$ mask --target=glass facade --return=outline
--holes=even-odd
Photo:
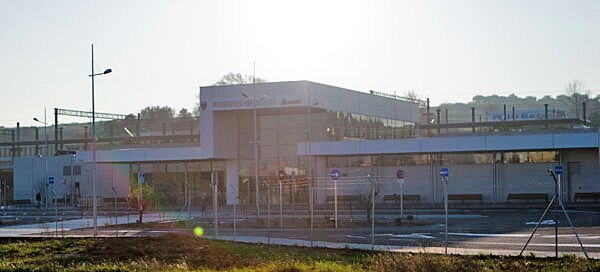
[[[264,191],[276,189],[278,193],[273,195],[270,201],[275,201],[278,196],[279,171],[284,171],[286,177],[283,183],[283,201],[291,204],[292,198],[296,201],[305,201],[308,176],[308,157],[299,157],[297,153],[298,143],[311,141],[312,142],[387,139],[393,139],[414,137],[415,123],[350,113],[311,108],[310,113],[306,107],[298,108],[283,108],[257,111],[259,148],[259,176],[261,180],[259,190]],[[254,131],[253,114],[251,110],[237,112],[239,122],[237,154],[239,165],[239,180],[240,199],[242,203],[247,202],[246,198],[250,198],[250,203],[254,202],[255,181],[253,136]],[[265,198],[261,200],[262,204],[269,200]],[[291,195],[295,190],[296,194]],[[295,178],[291,179],[292,174]]]
[[[388,155],[366,156],[327,156],[327,168],[361,167],[382,166],[380,167],[397,166],[411,166],[428,165],[431,163],[438,165],[461,165],[491,164],[495,159],[495,163],[512,164],[539,163],[554,163],[559,162],[559,151],[531,151],[527,152],[495,152],[473,153],[446,153],[424,154],[400,154]]]
[[[221,161],[196,161],[184,163],[183,162],[163,163],[144,163],[137,165],[131,165],[130,174],[131,172],[130,183],[132,190],[131,197],[136,198],[138,185],[137,180],[137,172],[144,172],[145,176],[144,189],[144,199],[150,207],[160,209],[182,208],[185,204],[185,181],[187,177],[192,207],[202,209],[210,209],[212,206],[212,198],[213,194],[210,183],[211,181],[211,167],[219,184],[217,200],[219,205],[225,205],[226,199],[225,170],[225,164]]]

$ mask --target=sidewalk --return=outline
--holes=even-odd
[[[47,232],[77,230],[77,229],[92,228],[93,226],[93,217],[87,217],[85,218],[72,220],[68,220],[56,222],[37,223],[21,225],[0,226],[0,237],[15,237],[24,236],[39,235]],[[162,221],[165,220],[171,220],[177,218],[172,214],[166,213],[162,214],[156,213],[143,214],[143,223]],[[99,228],[107,225],[115,225],[115,217],[99,216],[97,218],[97,225]],[[131,215],[116,217],[118,225],[130,223],[135,223],[138,218],[138,215]]]
[[[318,241],[312,241],[297,239],[279,238],[255,236],[219,236],[218,239],[232,241],[250,243],[258,243],[276,245],[314,247],[330,248],[335,249],[352,249],[369,250],[397,252],[414,253],[425,253],[444,254],[444,247],[433,247],[397,246],[379,245],[375,244],[372,248],[370,244],[332,242]],[[477,255],[482,254],[486,255],[511,256],[518,256],[520,251],[516,250],[494,249],[455,248],[448,247],[448,254],[469,255]],[[532,253],[537,257],[554,257],[554,251],[527,251],[523,253],[526,256]],[[574,255],[580,257],[585,257],[584,253],[577,250],[573,252],[561,252],[561,255]],[[600,252],[588,252],[589,257],[595,259],[600,259]]]

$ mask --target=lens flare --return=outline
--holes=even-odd
[[[202,237],[204,233],[204,231],[202,227],[198,226],[199,227],[195,227],[193,231],[194,231],[194,235],[199,236],[197,237]]]

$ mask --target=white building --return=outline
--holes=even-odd
[[[269,190],[275,200],[278,196],[278,186],[281,179],[283,202],[306,203],[310,181],[316,189],[313,193],[318,203],[326,203],[332,192],[328,171],[338,167],[344,175],[338,182],[340,195],[366,198],[373,180],[377,187],[377,201],[384,202],[387,197],[399,193],[395,172],[402,168],[407,174],[404,192],[417,198],[420,204],[434,204],[442,201],[438,169],[443,166],[450,168],[449,192],[459,199],[461,195],[479,196],[478,203],[489,205],[511,201],[510,197],[552,193],[552,185],[545,170],[559,164],[565,167],[562,190],[566,200],[573,202],[584,193],[600,192],[597,131],[581,130],[556,131],[549,129],[532,133],[474,133],[446,136],[439,134],[431,136],[419,127],[420,106],[415,103],[307,81],[296,81],[205,87],[200,88],[200,146],[169,146],[119,149],[115,148],[98,150],[98,193],[105,197],[113,197],[113,187],[119,196],[129,195],[136,185],[136,172],[143,172],[158,201],[167,206],[184,205],[186,188],[191,191],[193,205],[197,205],[201,196],[210,192],[210,181],[218,182],[221,204],[232,204],[237,201],[251,205],[256,201],[256,174],[254,146],[258,146],[259,201],[265,204]],[[75,160],[70,156],[49,159],[48,175],[53,174],[64,186],[56,186],[56,195],[72,194],[68,184],[72,177],[79,180],[81,196],[89,194],[90,171],[91,151],[78,151]],[[34,199],[45,178],[43,158],[26,157],[14,159],[14,199]],[[82,165],[81,177],[65,175],[73,161]],[[254,129],[259,140],[254,144]],[[254,111],[258,120],[254,124]]]

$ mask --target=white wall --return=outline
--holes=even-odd
[[[600,192],[600,168],[598,164],[598,154],[597,150],[589,149],[573,149],[575,150],[570,150],[564,153],[564,163],[565,174],[564,176],[565,192],[568,196],[570,200],[574,200],[575,193],[584,192]]]
[[[39,157],[25,157],[15,158],[14,167],[14,200],[29,199],[34,203],[36,193],[44,190],[47,183],[46,176],[55,176],[55,184],[48,187],[50,191],[54,190],[59,198],[70,194],[72,185],[76,182],[80,182],[80,192],[82,196],[88,195],[92,195],[92,165],[75,159],[71,156],[56,156],[48,158],[47,162],[48,168],[46,173],[46,159]],[[97,170],[97,195],[106,197],[113,196],[112,187],[116,189],[119,197],[127,196],[130,190],[129,183],[129,166],[126,164],[105,164],[99,163]],[[63,176],[63,166],[72,166],[81,166],[81,175]]]
[[[580,133],[553,133],[506,135],[488,135],[458,136],[423,138],[384,140],[363,140],[340,142],[311,142],[311,155],[361,155],[384,154],[426,153],[449,152],[472,152],[485,151],[552,150],[574,148],[598,148],[598,132],[582,132]],[[307,155],[306,142],[298,143],[298,155]]]
[[[547,193],[549,199],[553,192],[554,184],[553,180],[548,174],[547,169],[552,168],[557,164],[553,163],[529,163],[527,164],[498,164],[499,182],[499,193],[500,201],[506,201],[509,193]]]
[[[230,158],[234,159],[238,157],[238,129],[239,127],[236,112],[215,112],[213,115],[215,126],[211,129],[213,136],[214,152],[212,157],[219,158]]]
[[[493,199],[492,193],[493,173],[492,165],[479,164],[477,165],[447,165],[450,169],[449,186],[448,190],[449,194],[481,194],[484,202],[491,202]],[[419,166],[410,166],[402,167],[406,174],[404,189],[404,194],[413,194],[420,195],[420,203],[440,203],[443,201],[441,180],[437,172],[439,168],[436,165],[433,173],[430,165],[421,165]],[[366,175],[371,172],[371,167],[345,167],[340,169],[344,176],[338,182],[338,195],[366,195],[370,193],[370,189],[369,180]],[[379,167],[374,169],[374,176],[378,183],[378,188],[379,194],[377,200],[381,201],[384,195],[400,194],[400,187],[397,181],[395,174],[399,167]],[[328,176],[328,169],[324,171],[319,171],[319,175],[318,179],[320,184],[319,189],[323,191],[318,199],[319,203],[325,203],[327,195],[333,195],[333,184]]]
[[[264,95],[268,103],[258,103],[257,108],[305,107],[310,104],[319,103],[313,107],[331,110],[355,113],[386,118],[393,118],[406,121],[418,122],[419,118],[418,104],[410,102],[374,95],[367,93],[309,81],[290,81],[286,82],[275,82],[251,84],[246,84],[219,86],[211,86],[201,87],[200,100],[206,102],[206,110],[201,110],[200,114],[216,111],[248,109],[252,109],[254,104],[243,97],[242,93],[246,92],[251,98],[255,97],[259,99]],[[213,102],[229,102],[229,106],[221,107]],[[283,100],[290,101],[297,101],[297,103],[283,103]]]
[[[225,170],[225,176],[226,182],[225,180],[226,192],[226,201],[227,205],[239,204],[239,186],[238,165],[238,161],[234,159],[225,161],[226,172]]]
[[[449,171],[450,171],[448,179],[448,194],[481,194],[484,202],[492,202],[493,200],[492,196],[493,178],[493,170],[491,164],[478,164],[474,165],[448,165]]]

